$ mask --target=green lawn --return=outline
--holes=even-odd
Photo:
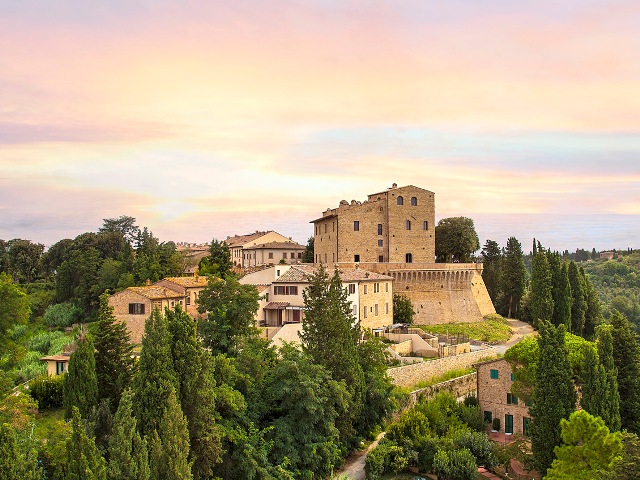
[[[511,328],[506,320],[499,315],[487,315],[483,322],[463,323],[453,323],[434,325],[416,325],[414,326],[420,328],[429,333],[436,334],[447,334],[451,335],[462,334],[468,335],[470,339],[479,340],[494,344],[505,343],[511,336]]]

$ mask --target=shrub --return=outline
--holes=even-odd
[[[477,465],[471,452],[467,449],[453,450],[448,452],[444,450],[439,450],[434,457],[434,471],[440,480],[476,480],[478,477]]]
[[[483,416],[478,406],[473,406],[459,405],[459,416],[461,420],[473,430],[480,432],[484,431],[485,425]]]
[[[77,322],[82,318],[83,310],[68,302],[58,304],[49,306],[44,313],[44,320],[47,325],[53,327],[67,327]]]
[[[38,402],[38,409],[43,410],[61,408],[63,403],[63,387],[64,375],[58,375],[53,377],[47,376],[40,376],[30,382],[29,387],[29,393],[32,398]]]
[[[488,468],[492,468],[497,462],[492,452],[492,443],[485,433],[477,432],[461,432],[454,440],[454,444],[457,448],[464,449],[468,449],[473,455],[478,465],[483,465]]]
[[[438,439],[434,437],[426,437],[420,444],[415,446],[418,452],[417,465],[422,472],[429,472],[433,470],[434,459],[436,452],[440,449],[441,445]]]
[[[476,407],[479,405],[477,397],[474,395],[470,395],[465,397],[463,402],[465,406],[470,407]]]
[[[57,331],[53,331],[51,332],[41,332],[30,339],[27,343],[27,348],[32,351],[38,352],[42,355],[51,354],[57,354],[61,352],[64,346],[72,342],[73,338],[64,334],[63,332]]]

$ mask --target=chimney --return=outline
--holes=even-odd
[[[392,186],[393,189],[397,188],[397,183],[393,183]]]

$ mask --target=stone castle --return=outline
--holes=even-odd
[[[370,195],[364,202],[342,200],[337,208],[326,210],[321,217],[311,222],[314,226],[314,264],[322,263],[329,266],[354,267],[394,277],[393,287],[394,293],[403,294],[411,300],[415,312],[414,323],[421,324],[482,321],[483,316],[496,312],[482,279],[482,264],[435,263],[435,193],[411,185],[402,187],[393,184],[388,190]]]

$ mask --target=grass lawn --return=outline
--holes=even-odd
[[[468,335],[470,339],[478,340],[494,344],[505,343],[511,336],[512,331],[507,321],[499,315],[488,315],[482,322],[464,323],[453,323],[434,325],[413,325],[429,333],[436,334],[447,334],[451,335],[462,334]]]
[[[59,408],[61,409],[48,410],[38,413],[35,420],[35,434],[37,438],[44,439],[49,438],[50,434],[58,428],[58,422],[64,422],[64,408]]]

